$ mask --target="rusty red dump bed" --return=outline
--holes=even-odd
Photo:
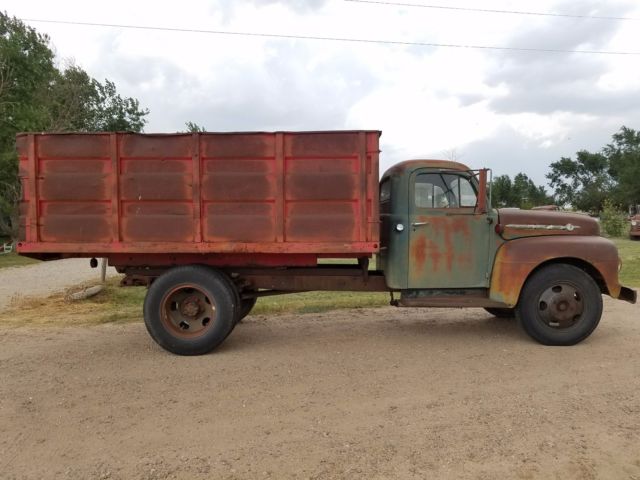
[[[165,263],[168,255],[175,261],[200,258],[205,254],[216,263],[312,264],[318,256],[367,256],[379,250],[378,177],[379,131],[318,132],[155,134],[106,133],[88,134],[21,134],[16,137],[23,193],[18,251],[22,254],[44,258],[72,256],[108,256],[117,263],[150,264]]]

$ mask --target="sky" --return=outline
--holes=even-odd
[[[623,125],[640,129],[640,1],[632,0],[598,0],[564,1],[542,0],[402,0],[398,3],[593,16],[626,17],[620,20],[481,12],[342,0],[271,0],[111,1],[107,3],[64,0],[3,0],[0,8],[49,36],[60,66],[75,63],[98,80],[112,79],[122,95],[136,97],[150,112],[145,132],[174,132],[184,130],[186,121],[193,121],[211,131],[381,129],[381,171],[402,160],[420,158],[456,159],[474,168],[489,167],[494,175],[525,173],[542,185],[550,163],[581,150],[599,151]],[[50,20],[204,30],[410,42],[540,49],[638,52],[639,55],[607,55],[580,53],[500,50],[281,38],[56,24],[33,21]]]

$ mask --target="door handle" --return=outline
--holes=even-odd
[[[413,227],[424,226],[428,224],[428,222],[415,222],[411,224]]]

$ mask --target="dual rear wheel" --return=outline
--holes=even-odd
[[[210,352],[223,342],[238,322],[248,314],[255,304],[256,298],[241,299],[237,289],[229,277],[223,273],[202,265],[176,267],[164,273],[153,282],[149,288],[144,303],[144,321],[149,334],[160,346],[173,353],[181,355],[200,355]]]

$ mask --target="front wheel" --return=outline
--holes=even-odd
[[[223,274],[205,266],[193,265],[176,267],[164,273],[152,283],[145,298],[144,307],[144,319],[146,327],[152,338],[166,350],[179,355],[201,355],[209,352],[222,343],[235,325],[236,297],[229,282]]]
[[[599,288],[591,276],[579,268],[565,264],[555,264],[543,268],[533,274],[527,281],[523,289],[516,311],[516,315],[527,334],[544,345],[574,345],[588,337],[596,329],[602,314],[602,296]]]

